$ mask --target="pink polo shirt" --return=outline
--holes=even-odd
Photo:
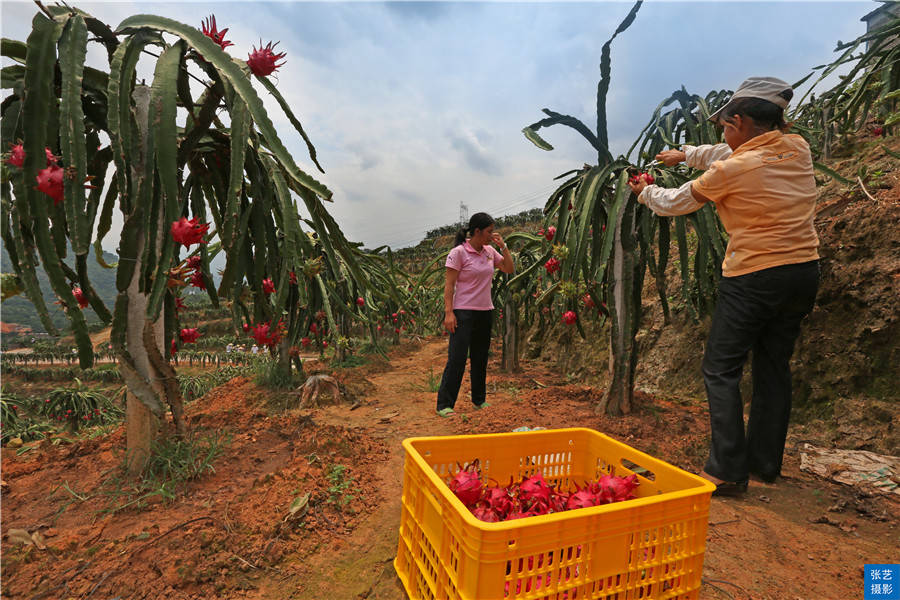
[[[480,252],[475,250],[467,240],[452,249],[448,255],[445,266],[460,272],[457,279],[453,304],[453,309],[466,310],[492,310],[491,288],[494,269],[503,262],[503,257],[496,249],[489,245],[485,245]]]

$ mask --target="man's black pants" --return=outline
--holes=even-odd
[[[707,473],[724,481],[735,482],[746,481],[750,472],[770,482],[780,474],[791,406],[791,376],[789,363],[800,328],[801,321],[813,308],[818,287],[819,269],[817,260],[807,263],[779,266],[735,277],[723,277],[720,282],[718,300],[713,316],[702,367],[709,405],[711,432],[710,455],[705,467]],[[750,349],[753,353],[752,365],[753,389],[749,418],[745,436],[742,399],[739,388],[743,367]]]
[[[454,407],[464,373],[467,357],[471,360],[470,370],[472,401],[476,406],[484,403],[486,396],[486,374],[493,319],[493,310],[453,310],[457,320],[456,331],[449,335],[448,361],[443,374],[437,398],[437,410]]]

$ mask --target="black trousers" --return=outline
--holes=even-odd
[[[818,260],[805,263],[779,266],[735,277],[724,277],[720,280],[718,301],[713,316],[702,367],[709,405],[711,432],[710,455],[705,467],[706,472],[722,480],[733,482],[746,481],[750,472],[770,482],[780,475],[791,407],[791,375],[789,363],[800,328],[801,321],[813,308],[818,287],[819,271]],[[742,399],[739,388],[743,367],[752,349],[752,401],[745,435]]]
[[[486,396],[486,374],[493,319],[493,310],[453,310],[457,320],[456,331],[450,334],[449,339],[448,360],[442,378],[437,397],[437,410],[454,407],[464,373],[467,357],[471,360],[470,370],[472,401],[476,406],[484,403]]]

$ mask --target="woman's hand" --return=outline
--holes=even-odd
[[[506,246],[501,235],[496,232],[492,232],[492,240],[495,245],[502,251],[506,249]]]
[[[455,314],[451,311],[446,313],[445,312],[444,328],[451,333],[455,333],[455,330],[457,326],[457,320]]]
[[[686,160],[686,155],[684,151],[672,149],[674,150],[666,150],[659,153],[655,156],[655,159],[663,162],[667,166],[673,166]]]

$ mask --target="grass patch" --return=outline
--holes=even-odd
[[[86,501],[95,497],[107,499],[107,506],[100,510],[100,514],[114,513],[128,508],[143,509],[154,497],[169,502],[183,491],[187,483],[215,471],[213,464],[222,454],[231,441],[231,433],[218,431],[202,433],[194,433],[182,438],[171,436],[154,444],[145,469],[138,477],[131,477],[127,471],[127,460],[123,460],[119,466],[109,472],[109,477],[95,494],[86,495],[73,492],[66,481],[56,490],[63,489],[70,497],[69,502],[61,508],[58,514],[74,501]]]
[[[326,474],[326,478],[330,485],[328,489],[329,495],[329,503],[335,504],[343,508],[356,497],[347,493],[348,489],[352,488],[355,482],[354,478],[347,473],[348,469],[345,465],[333,464],[328,467]]]

